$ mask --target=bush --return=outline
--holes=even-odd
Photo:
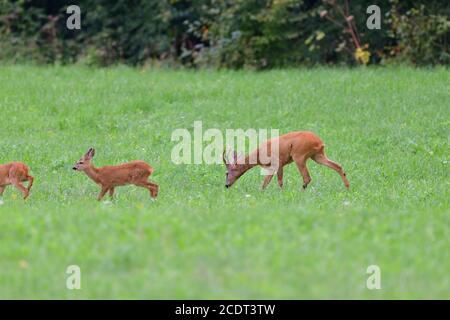
[[[172,66],[242,68],[259,69],[300,65],[333,64],[376,63],[393,60],[409,61],[417,65],[449,63],[449,9],[445,2],[439,0],[419,1],[379,1],[383,17],[382,30],[366,30],[366,8],[374,1],[368,0],[354,1],[348,7],[345,0],[118,0],[113,2],[106,0],[91,1],[83,0],[76,2],[82,8],[82,31],[68,30],[65,22],[67,18],[66,7],[73,2],[69,0],[0,0],[0,60],[21,61],[35,61],[39,63],[70,63],[77,62],[105,66],[116,63],[137,65],[155,61]],[[322,12],[332,15],[337,13],[337,7],[350,9],[346,16],[352,16],[352,24],[360,43],[356,46],[349,35],[347,23],[334,24],[323,18]]]
[[[396,40],[396,45],[391,47],[387,57],[394,57],[400,60],[407,60],[414,64],[419,65],[446,64],[450,62],[449,42],[450,38],[450,22],[447,17],[443,15],[427,14],[426,6],[422,5],[409,9],[404,14],[400,13],[398,6],[398,1],[395,1],[392,10],[390,11],[391,37]]]
[[[25,9],[25,1],[21,1],[15,2],[2,0],[0,3],[0,60],[6,60],[19,61],[28,59],[39,60],[40,56],[39,54],[40,48],[38,42],[40,30],[45,23],[45,16],[42,10],[35,8]]]

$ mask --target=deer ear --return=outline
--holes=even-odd
[[[90,148],[85,155],[85,157],[90,159],[94,157],[93,156],[95,155],[95,150],[94,148]]]

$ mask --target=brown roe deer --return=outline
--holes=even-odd
[[[321,139],[313,133],[308,131],[298,131],[289,133],[280,136],[266,141],[257,149],[252,152],[243,159],[239,160],[235,151],[232,162],[227,161],[224,151],[223,160],[227,168],[226,179],[226,188],[230,187],[247,171],[257,165],[269,170],[263,181],[262,189],[265,189],[270,182],[275,172],[277,173],[279,187],[283,187],[283,167],[291,162],[295,162],[303,178],[303,190],[306,189],[311,179],[306,163],[308,159],[312,159],[318,163],[329,167],[339,173],[347,189],[349,188],[349,183],[343,170],[339,164],[328,159],[324,151],[325,146]],[[272,153],[272,143],[278,143],[278,155]],[[267,154],[267,159],[261,162],[262,150]]]
[[[82,171],[97,184],[101,186],[101,191],[98,198],[100,202],[108,191],[111,198],[114,196],[115,187],[120,186],[129,185],[131,184],[148,189],[152,198],[156,198],[158,194],[159,186],[152,182],[148,181],[148,177],[153,173],[153,169],[150,165],[143,161],[135,161],[113,166],[105,166],[100,168],[96,168],[91,161],[95,154],[95,149],[90,148],[86,154],[77,162],[73,168],[73,170]]]
[[[2,196],[5,190],[8,185],[12,185],[22,192],[24,200],[28,198],[31,189],[33,184],[34,178],[28,174],[30,169],[24,164],[19,162],[12,162],[4,165],[0,165],[0,197]],[[21,183],[27,181],[28,181],[28,186],[27,188]]]

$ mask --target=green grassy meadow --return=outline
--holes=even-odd
[[[0,298],[5,299],[310,299],[410,299],[450,299],[450,178],[450,71],[444,68],[416,70],[404,67],[389,68],[277,70],[257,73],[246,71],[178,71],[126,68],[94,69],[78,66],[64,67],[0,66],[0,162],[23,161],[30,166],[36,181],[30,197],[25,203],[18,191],[9,186],[0,207]],[[309,161],[312,182],[306,192],[301,192],[302,179],[295,165],[286,166],[283,191],[279,189],[275,178],[265,192],[260,191],[262,179],[257,168],[246,174],[229,190],[225,190],[225,168],[221,165],[175,165],[171,160],[171,133],[178,128],[192,129],[195,120],[203,121],[203,129],[278,128],[282,134],[295,130],[312,130],[324,140],[328,156],[343,165],[352,186],[347,192],[338,174]],[[96,148],[95,165],[100,166],[139,159],[149,162],[155,169],[152,180],[160,184],[160,194],[156,202],[151,202],[147,190],[131,186],[118,188],[112,204],[96,202],[99,188],[82,173],[72,171],[72,167],[91,145]],[[66,267],[74,264],[81,267],[81,290],[67,290],[66,285]],[[368,290],[366,268],[374,264],[381,268],[381,290]]]

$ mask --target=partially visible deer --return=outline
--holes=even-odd
[[[118,186],[130,185],[131,184],[148,189],[152,198],[157,198],[159,187],[157,184],[148,181],[148,177],[153,173],[153,168],[145,162],[141,161],[134,161],[114,166],[106,166],[98,168],[93,165],[91,161],[95,154],[95,149],[90,148],[86,154],[77,162],[73,168],[73,170],[82,171],[97,184],[101,186],[101,191],[98,197],[98,201],[102,200],[107,192],[109,192],[110,197],[113,198],[115,189]]]
[[[18,162],[12,162],[4,165],[0,165],[0,197],[2,196],[5,190],[8,185],[12,185],[22,192],[24,200],[28,198],[33,184],[34,178],[29,175],[29,168],[25,164]],[[27,188],[21,183],[27,181],[28,181],[28,186]]]
[[[311,180],[310,174],[306,165],[307,160],[311,158],[318,163],[329,167],[339,173],[347,189],[349,188],[349,183],[341,166],[327,158],[324,152],[325,145],[319,137],[313,133],[308,131],[296,131],[266,141],[243,159],[239,159],[235,151],[231,162],[227,160],[224,151],[223,160],[227,168],[225,188],[231,187],[246,171],[258,165],[268,170],[264,179],[262,189],[266,189],[276,171],[278,178],[278,183],[281,189],[283,185],[283,167],[291,162],[295,162],[303,178],[303,190],[306,189]],[[278,154],[272,154],[272,144],[278,143]],[[267,155],[265,160],[261,161],[263,150]]]

